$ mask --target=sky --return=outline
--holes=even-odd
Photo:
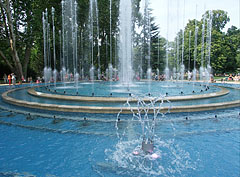
[[[150,4],[150,8],[153,9],[152,16],[155,17],[155,22],[160,28],[160,35],[166,38],[171,41],[173,41],[179,29],[183,29],[183,23],[185,27],[189,20],[195,19],[200,20],[205,11],[210,10],[222,10],[227,11],[230,18],[230,22],[228,22],[224,30],[225,31],[233,25],[240,28],[240,0],[155,0],[149,0]],[[186,2],[184,7],[184,1]],[[168,1],[170,2],[168,6]],[[169,11],[169,16],[167,15]]]

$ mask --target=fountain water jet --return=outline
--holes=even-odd
[[[121,84],[128,85],[132,83],[133,74],[132,65],[132,32],[132,4],[131,0],[121,0],[120,3],[120,7],[119,12],[120,10],[119,20],[120,24],[119,29],[120,27],[119,37],[120,41],[119,42],[119,58],[120,58],[119,62],[120,74],[119,72],[120,80]]]
[[[141,124],[142,134],[141,138],[142,140],[141,146],[141,150],[137,147],[133,152],[134,155],[140,155],[141,153],[145,154],[149,154],[153,155],[152,159],[158,158],[160,154],[158,154],[154,153],[154,145],[155,127],[158,116],[160,113],[163,117],[166,113],[170,113],[171,105],[168,100],[165,101],[169,103],[169,109],[165,113],[161,112],[161,109],[164,103],[164,98],[166,97],[160,95],[159,97],[152,97],[148,96],[148,101],[144,101],[142,98],[135,95],[131,95],[123,106],[124,107],[128,106],[127,107],[131,110],[132,116],[132,120],[137,120]],[[117,130],[117,134],[121,142],[121,136],[118,132],[118,124],[119,122],[122,109],[121,109],[117,116],[117,120],[115,126]],[[131,100],[137,100],[137,110],[135,111],[131,105]],[[149,114],[150,110],[152,110],[154,114]]]
[[[169,51],[168,46],[169,48],[168,43],[168,38],[169,24],[169,0],[168,0],[167,9],[167,33],[166,48],[166,59],[165,74],[165,80],[168,81],[169,81],[169,67],[168,66],[169,64],[168,61],[169,63],[168,59],[169,55],[168,57],[169,53]]]
[[[195,20],[195,33],[194,48],[194,62],[193,77],[193,92],[196,92],[194,91],[196,78],[197,72],[196,65],[197,51],[197,46],[198,32],[197,20]],[[197,16],[197,5],[196,7],[196,18]]]

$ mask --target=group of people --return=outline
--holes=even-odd
[[[14,85],[16,85],[17,81],[17,77],[16,77],[15,73],[12,73],[8,75],[6,74],[3,75],[3,79],[5,84]],[[19,80],[19,84],[27,82],[30,83],[32,83],[32,77],[28,77],[27,80],[23,77],[25,76],[22,76]],[[39,82],[40,84],[40,79],[39,80],[38,84]],[[41,77],[37,77],[39,78]]]
[[[227,79],[229,81],[239,81],[240,79],[240,75],[238,75],[236,74],[235,76],[231,74],[230,74]]]
[[[233,81],[237,82],[240,81],[240,73],[236,74],[229,74],[231,75],[224,74],[224,78],[221,79],[221,82],[228,81]]]
[[[13,73],[12,73],[8,75],[4,74],[3,78],[4,80],[4,82],[5,84],[14,85],[16,84],[16,75]]]

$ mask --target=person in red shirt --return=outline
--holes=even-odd
[[[9,85],[11,85],[11,78],[12,78],[10,73],[8,76]]]

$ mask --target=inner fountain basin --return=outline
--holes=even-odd
[[[4,101],[12,104],[26,107],[50,110],[54,111],[75,112],[98,113],[118,113],[121,109],[123,113],[131,113],[130,108],[123,105],[125,101],[133,102],[131,105],[133,110],[137,110],[136,101],[134,97],[129,96],[129,93],[139,96],[145,101],[152,99],[160,95],[164,103],[161,108],[161,112],[168,112],[169,110],[172,112],[189,112],[220,109],[240,106],[240,90],[237,89],[210,84],[208,90],[204,90],[205,86],[201,83],[191,83],[187,82],[181,83],[173,83],[151,82],[150,88],[153,88],[150,96],[147,94],[143,94],[144,90],[149,87],[148,82],[141,82],[135,83],[123,92],[122,86],[119,94],[119,83],[101,82],[97,82],[93,83],[89,82],[83,82],[78,85],[78,96],[74,95],[74,91],[76,94],[76,89],[73,83],[66,84],[65,91],[66,95],[62,93],[62,84],[58,84],[56,88],[52,85],[46,88],[45,86],[27,87],[10,90],[2,94]],[[94,87],[94,96],[90,96],[92,92]],[[168,95],[162,95],[162,93],[166,93],[168,90]],[[192,88],[194,87],[195,91],[196,92],[192,93]],[[99,93],[105,93],[105,96],[104,96]],[[184,94],[180,94],[181,90],[182,90]],[[142,90],[139,88],[142,84]],[[158,89],[160,93],[157,95]],[[165,90],[161,88],[167,88]]]

